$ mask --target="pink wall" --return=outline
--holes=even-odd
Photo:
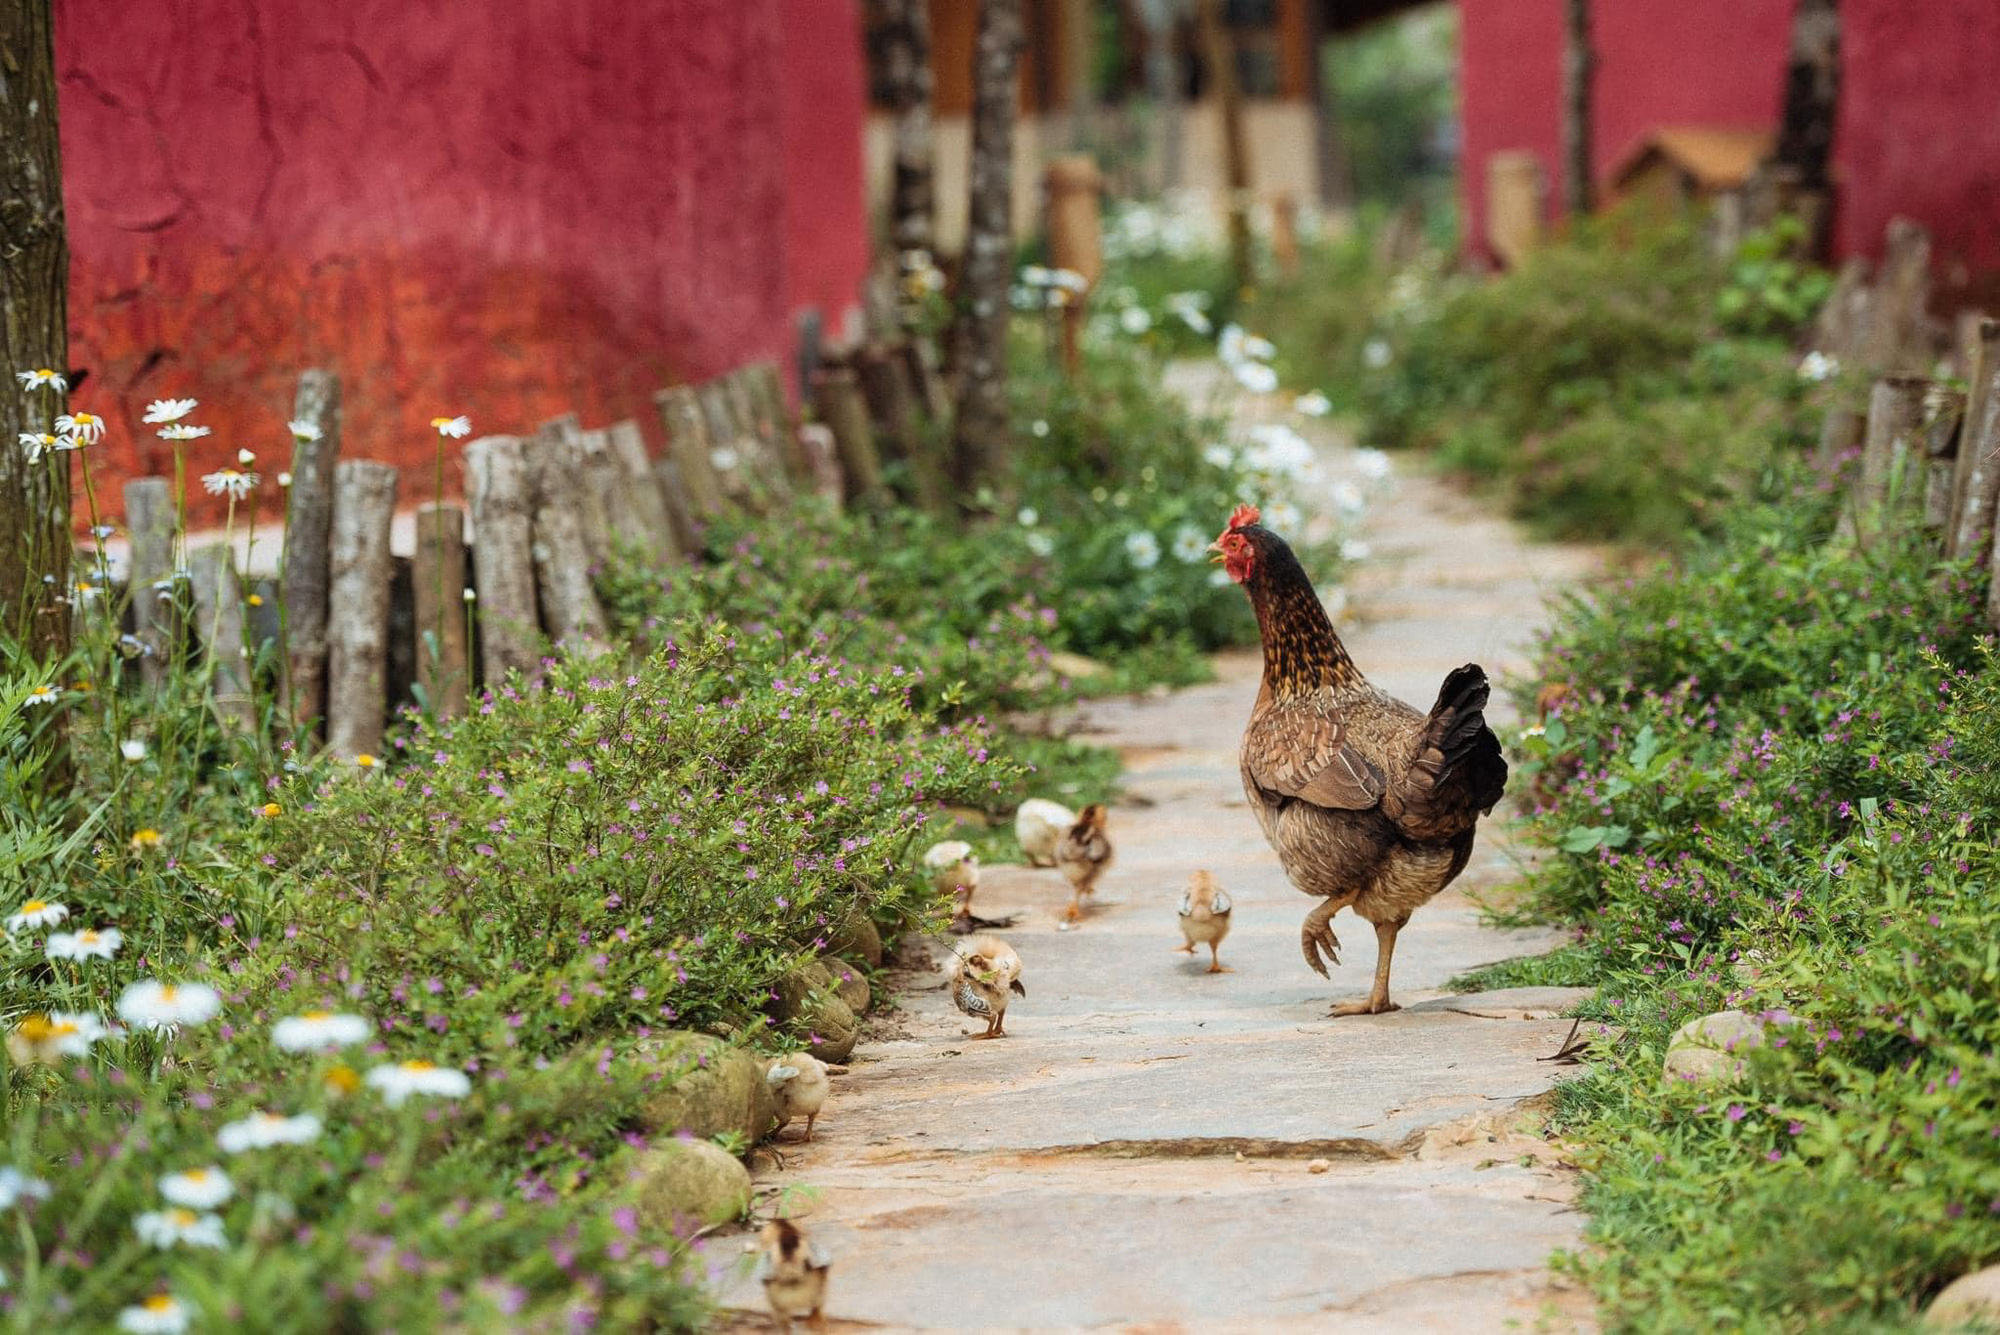
[[[214,433],[189,459],[202,472],[250,446],[276,471],[297,369],[319,363],[338,367],[347,393],[347,455],[428,467],[436,439],[425,423],[435,414],[469,413],[478,432],[520,431],[572,407],[594,422],[632,414],[652,432],[651,390],[772,354],[789,368],[797,306],[820,304],[831,326],[856,299],[868,256],[860,161],[863,100],[856,0],[512,0],[499,4],[414,0],[158,0],[56,0],[62,129],[72,251],[72,360],[94,374],[79,404],[107,415],[115,430],[96,458],[101,483],[166,466],[160,441],[136,420],[148,397],[191,394]],[[405,477],[405,500],[429,494],[429,482]]]
[[[1840,190],[1835,244],[1841,253],[1876,253],[1889,217],[1905,213],[1930,228],[1941,263],[1961,260],[1975,270],[2000,270],[2000,64],[2000,3],[1990,0],[1843,0],[1845,85],[1834,159]],[[1602,180],[1652,128],[1681,124],[1774,128],[1780,107],[1794,0],[1601,0],[1593,6],[1598,65],[1593,136],[1594,174]],[[1484,255],[1486,164],[1492,152],[1524,148],[1540,155],[1549,180],[1552,214],[1559,199],[1562,0],[1460,0],[1463,138],[1462,184],[1469,246]]]

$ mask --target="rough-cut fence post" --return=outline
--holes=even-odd
[[[690,501],[684,480],[677,461],[670,455],[663,455],[652,462],[652,470],[659,492],[671,518],[671,526],[681,551],[690,560],[698,558],[703,551],[700,522]]]
[[[1947,536],[1946,555],[1955,558],[1975,556],[1984,550],[1985,534],[1993,527],[1996,497],[2000,497],[2000,459],[1991,457],[1995,435],[2000,429],[2000,321],[1988,318],[1979,321],[1967,358],[1967,403],[1954,479],[1951,528]]]
[[[156,687],[165,679],[170,655],[176,643],[174,599],[160,596],[174,588],[167,582],[172,572],[174,513],[169,480],[150,477],[130,480],[122,487],[130,553],[128,579],[134,635],[145,647],[139,664],[143,682]]]
[[[467,552],[464,540],[464,512],[454,504],[428,504],[419,508],[416,518],[416,549],[411,573],[417,645],[415,679],[430,710],[440,719],[455,718],[465,711],[470,685],[467,610],[464,595],[467,584]]]
[[[294,420],[318,433],[315,439],[295,439],[282,570],[282,593],[286,619],[283,695],[296,726],[309,733],[326,711],[326,671],[331,529],[334,506],[334,481],[342,427],[339,376],[327,369],[309,369],[301,374],[294,404]]]
[[[243,599],[231,544],[213,542],[189,553],[189,568],[197,630],[212,668],[211,680],[216,716],[227,726],[251,731],[256,725],[256,707],[250,688],[245,644]]]
[[[915,389],[909,378],[907,362],[898,350],[871,343],[855,351],[853,367],[877,432],[877,439],[892,457],[906,464],[915,499],[923,509],[935,513],[943,511],[947,495],[946,480],[937,460],[931,455],[917,408]]]
[[[559,644],[588,653],[598,652],[608,640],[608,628],[592,584],[592,560],[580,518],[582,490],[570,455],[564,447],[564,423],[559,421],[545,425],[536,443],[532,548],[539,592],[547,631]]]
[[[1927,401],[1923,443],[1923,521],[1925,528],[1947,537],[1951,519],[1955,463],[1960,447],[1966,400],[1964,392],[1940,385],[1934,387]]]
[[[846,485],[846,495],[864,506],[875,506],[885,502],[880,463],[867,410],[855,373],[848,368],[827,366],[816,373],[816,403],[821,420],[832,430]]]
[[[1912,484],[1908,462],[1922,457],[1926,398],[1933,382],[1915,377],[1889,377],[1876,382],[1871,397],[1860,469],[1854,489],[1852,511],[1841,527],[1858,536],[1863,546],[1891,533],[1895,520],[1888,510],[1892,496],[1906,500]]]
[[[844,488],[835,435],[824,422],[801,423],[797,431],[799,446],[806,459],[814,491],[838,510],[844,506]]]
[[[388,699],[388,633],[391,572],[390,531],[397,494],[397,470],[383,463],[344,460],[336,467],[328,631],[327,710],[328,749],[341,760],[380,751]]]
[[[584,435],[577,414],[569,413],[546,421],[528,446],[537,479],[542,478],[552,468],[559,468],[568,474],[568,480],[559,484],[559,489],[569,496],[573,515],[591,565],[600,565],[609,557],[611,550],[611,524],[595,489],[585,478],[585,449]]]
[[[1926,325],[1931,247],[1929,233],[1914,221],[1899,217],[1892,220],[1886,231],[1884,255],[1878,276],[1875,306],[1862,349],[1863,366],[1873,375],[1915,375],[1929,370],[1931,355]]]
[[[939,367],[934,347],[922,337],[914,337],[902,346],[912,381],[916,386],[926,414],[934,423],[949,424],[952,410],[949,385]]]
[[[652,564],[674,563],[684,549],[683,541],[649,458],[641,429],[636,421],[628,419],[614,423],[605,430],[606,449],[636,532],[627,535],[640,544]]]
[[[690,386],[676,386],[656,392],[654,396],[668,440],[675,471],[695,517],[705,521],[722,512],[725,507],[723,494],[710,457],[711,444],[701,403]]]
[[[771,432],[771,445],[791,476],[802,481],[809,480],[810,475],[804,455],[798,444],[794,423],[784,391],[777,363],[767,359],[752,364],[744,371],[753,399],[760,413],[760,430],[767,421]]]
[[[468,442],[463,451],[467,495],[472,513],[475,537],[473,553],[482,678],[486,687],[498,691],[510,670],[530,675],[539,664],[541,643],[532,556],[533,481],[522,440],[511,436],[491,436]]]

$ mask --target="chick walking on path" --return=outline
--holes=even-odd
[[[1227,894],[1216,883],[1212,873],[1199,869],[1193,875],[1179,905],[1178,918],[1186,944],[1179,948],[1180,953],[1194,954],[1197,944],[1206,944],[1211,952],[1211,965],[1207,972],[1213,974],[1234,971],[1219,964],[1218,951],[1220,943],[1228,935],[1232,904]]]

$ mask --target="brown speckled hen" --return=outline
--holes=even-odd
[[[1264,660],[1262,682],[1242,744],[1241,773],[1248,801],[1294,886],[1325,901],[1307,916],[1300,933],[1307,964],[1326,977],[1324,957],[1337,965],[1339,944],[1329,922],[1348,906],[1376,929],[1379,956],[1368,1000],[1336,1005],[1333,1016],[1391,1012],[1388,983],[1396,936],[1412,914],[1463,872],[1472,851],[1476,823],[1502,796],[1508,771],[1499,744],[1482,715],[1490,690],[1482,668],[1470,664],[1449,673],[1430,712],[1421,712],[1369,684],[1347,653],[1301,564],[1284,540],[1261,525],[1255,507],[1240,506],[1212,548],[1232,579],[1244,587],[1259,622]]]

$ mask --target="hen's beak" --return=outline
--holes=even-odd
[[[1208,544],[1207,550],[1210,564],[1220,563],[1226,559],[1226,554],[1220,546],[1220,539]]]

